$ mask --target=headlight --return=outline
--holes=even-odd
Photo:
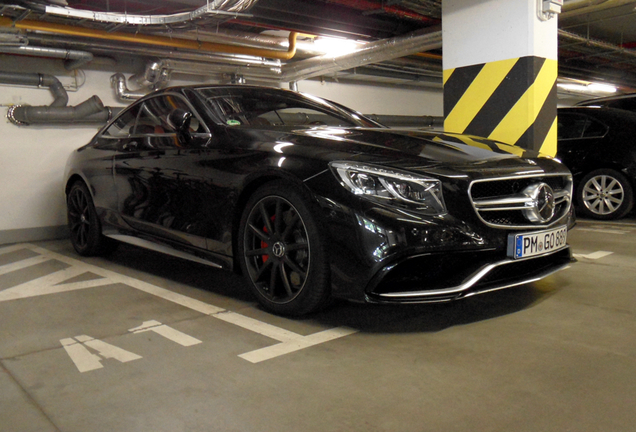
[[[416,209],[430,215],[438,215],[446,213],[446,209],[443,198],[440,180],[413,175],[375,166],[350,162],[331,162],[330,166],[344,187],[354,194],[373,200],[389,204],[397,204]]]

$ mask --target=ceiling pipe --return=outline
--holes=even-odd
[[[89,52],[76,50],[29,46],[4,46],[0,45],[0,53],[24,55],[39,57],[56,58],[65,60],[64,65],[65,69],[69,70],[73,70],[83,66],[93,60],[93,54]]]
[[[146,68],[145,77],[156,77],[162,75],[157,71],[165,69],[166,73],[175,72],[199,75],[210,75],[210,73],[232,73],[264,81],[285,82],[291,83],[301,80],[359,67],[373,63],[377,63],[419,52],[434,49],[441,47],[441,31],[428,29],[414,32],[407,35],[370,43],[353,53],[337,56],[323,56],[284,65],[280,68],[264,69],[244,68],[214,64],[186,62],[177,60],[165,59],[150,63]],[[157,83],[147,79],[152,85]]]
[[[595,12],[598,12],[613,8],[632,4],[636,4],[636,0],[588,0],[583,2],[573,3],[568,3],[564,4],[562,12],[559,15],[559,19],[565,19]]]
[[[367,0],[328,0],[328,2],[371,13],[382,12],[397,16],[401,18],[405,18],[428,23],[432,25],[436,25],[440,24],[440,20],[422,15],[418,13],[412,12],[396,6],[384,5],[384,1],[380,3]]]
[[[587,38],[564,30],[559,30],[558,33],[559,38],[568,42],[582,44],[587,46],[604,50],[607,52],[601,54],[614,55],[619,55],[627,57],[636,58],[636,50],[627,49],[618,45]]]
[[[137,91],[132,91],[128,89],[125,76],[121,73],[117,73],[111,76],[111,84],[113,85],[117,99],[121,101],[127,102],[138,99],[144,96],[149,92]]]
[[[326,55],[296,62],[283,66],[280,81],[286,82],[297,81],[339,71],[397,58],[442,47],[442,33],[439,27],[420,30],[401,36],[369,43],[352,53],[339,56],[332,56]]]
[[[271,80],[277,80],[281,73],[281,68],[258,69],[224,64],[215,64],[168,59],[162,59],[148,64],[143,75],[148,81],[149,85],[156,85],[158,77],[162,74],[173,72],[192,75],[209,75],[212,73],[231,73],[248,76],[256,78],[268,78]]]
[[[188,50],[175,50],[156,47],[133,44],[122,44],[109,41],[92,40],[87,38],[79,40],[71,37],[37,34],[29,35],[29,41],[40,44],[57,44],[83,46],[85,49],[89,49],[95,54],[107,56],[112,55],[114,52],[138,57],[139,56],[162,58],[168,57],[180,60],[184,60],[220,63],[228,65],[240,65],[254,67],[263,67],[280,68],[282,62],[277,59],[267,59],[262,57],[258,57],[235,54],[215,54],[204,52]]]
[[[288,37],[284,37],[247,32],[230,29],[221,29],[223,28],[212,31],[207,31],[199,29],[178,34],[180,38],[205,41],[226,44],[242,46],[262,49],[287,50],[289,44]],[[301,40],[297,40],[296,45],[296,50],[297,54],[310,55],[321,55],[325,52],[316,48],[312,42],[306,42]],[[169,37],[171,34],[165,31],[151,32],[151,34],[159,36]]]
[[[290,32],[288,40],[290,45],[287,51],[269,50],[213,43],[209,42],[183,39],[171,38],[136,33],[110,32],[102,30],[92,29],[32,20],[13,21],[5,17],[0,17],[0,27],[13,27],[26,30],[37,31],[107,40],[112,41],[128,42],[165,47],[182,48],[198,51],[248,55],[285,60],[293,58],[296,52],[296,46],[297,32]]]
[[[100,12],[76,9],[72,8],[55,6],[46,6],[44,11],[48,14],[57,15],[73,18],[87,19],[97,21],[128,24],[135,25],[164,25],[180,23],[191,21],[204,16],[215,15],[246,16],[240,13],[250,8],[259,0],[215,0],[193,11],[173,14],[161,15],[138,15],[125,13],[109,12]]]

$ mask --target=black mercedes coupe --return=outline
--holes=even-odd
[[[72,153],[66,169],[66,192],[71,240],[77,253],[86,256],[108,252],[121,241],[241,273],[265,309],[281,314],[298,315],[316,311],[332,297],[375,303],[412,303],[448,301],[535,281],[563,268],[572,261],[566,235],[572,224],[572,177],[567,168],[554,159],[481,138],[443,133],[390,129],[336,103],[290,91],[262,86],[204,86],[172,87],[152,93],[130,105],[98,132],[91,142]]]

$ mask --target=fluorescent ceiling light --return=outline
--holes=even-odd
[[[363,44],[358,42],[346,39],[342,39],[325,37],[319,37],[314,40],[314,45],[318,50],[323,51],[326,55],[337,56],[355,52]]]
[[[615,93],[617,90],[615,86],[604,84],[599,84],[593,83],[589,85],[588,84],[587,88],[592,91],[599,92],[611,93]]]
[[[557,86],[562,89],[571,91],[584,92],[615,93],[618,89],[614,86],[606,84],[590,83],[585,84],[569,83],[558,83]]]

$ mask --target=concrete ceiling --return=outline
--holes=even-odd
[[[299,49],[293,58],[281,60],[283,67],[319,54],[308,45],[313,39],[303,35],[330,36],[368,42],[382,41],[424,30],[438,31],[441,23],[441,0],[219,0],[207,2],[203,0],[93,0],[19,1],[0,1],[0,14],[13,21],[39,21],[118,34],[122,33],[155,35],[177,39],[218,42],[221,36],[224,43],[258,47],[284,51],[288,49],[287,35],[291,31],[298,32]],[[559,18],[559,81],[611,83],[618,86],[621,92],[630,92],[636,89],[636,0],[565,0],[563,11]],[[326,72],[321,78],[418,87],[440,87],[442,49],[434,49],[425,53],[377,62],[335,72]],[[101,57],[110,54],[131,55],[136,44],[127,42],[109,45],[107,40],[98,41],[84,35],[62,34],[49,35],[47,30],[21,30],[31,45],[83,49]],[[219,14],[206,14],[177,22],[162,22],[151,26],[99,19],[98,14],[104,12],[126,16],[189,13],[208,4],[217,5],[226,12]],[[62,15],[50,12],[52,5],[96,13],[91,16]],[[206,64],[186,47],[169,51]],[[8,33],[16,30],[5,23],[0,32]],[[148,59],[156,58],[161,52],[148,50]],[[206,63],[214,64],[220,61],[212,56]],[[218,67],[209,70],[219,71]]]

